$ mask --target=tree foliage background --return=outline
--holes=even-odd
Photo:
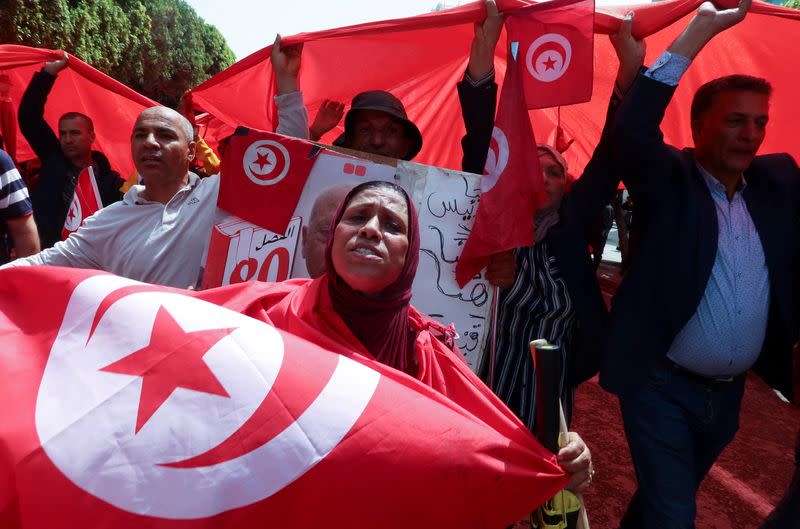
[[[231,65],[236,60],[224,38],[215,27],[203,21],[188,4],[181,0],[0,0],[0,42],[63,50],[74,55],[137,91],[166,105],[175,107],[183,92]]]

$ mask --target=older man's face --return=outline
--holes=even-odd
[[[330,226],[339,204],[344,198],[349,190],[346,186],[328,189],[319,196],[313,206],[308,223],[302,230],[302,252],[310,278],[316,278],[321,276],[326,272],[325,251],[330,231]]]
[[[181,123],[180,116],[169,109],[160,107],[144,110],[137,120],[132,133],[131,142],[132,155],[137,170],[146,183],[156,181],[167,181],[184,178],[194,157],[195,145],[191,138],[187,138]]]

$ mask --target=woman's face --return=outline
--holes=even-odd
[[[565,191],[566,179],[566,175],[563,168],[550,153],[541,152],[539,158],[541,168],[544,181],[544,185],[547,196],[547,202],[541,206],[544,208],[551,208],[558,205],[563,197]]]
[[[403,269],[408,248],[408,210],[404,197],[394,190],[383,188],[373,188],[362,191],[353,197],[348,204],[341,219],[335,229],[332,250],[332,259],[335,271],[353,289],[368,295],[378,294],[399,278]]]

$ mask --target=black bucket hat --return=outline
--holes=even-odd
[[[411,147],[408,154],[402,159],[411,160],[418,154],[422,147],[422,136],[415,124],[408,119],[405,109],[401,101],[389,92],[380,90],[374,90],[359,93],[353,98],[350,109],[345,116],[344,132],[332,144],[338,146],[347,148],[346,141],[348,131],[352,130],[354,120],[358,111],[365,110],[371,110],[383,112],[395,118],[403,123],[406,135],[411,141]]]

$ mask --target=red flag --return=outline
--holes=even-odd
[[[441,394],[402,373],[373,361],[332,353],[263,322],[210,302],[252,305],[260,300],[259,284],[247,283],[199,293],[144,284],[97,271],[36,267],[0,271],[0,399],[6,404],[0,424],[0,526],[36,529],[86,528],[210,529],[267,526],[287,529],[321,527],[380,527],[385,529],[504,528],[565,485],[567,478],[531,435],[509,438]]]
[[[141,111],[157,103],[95,69],[71,53],[67,68],[60,73],[47,99],[43,118],[57,134],[59,118],[65,113],[76,111],[92,117],[96,138],[93,147],[107,156],[111,165],[125,177],[136,171],[131,157],[130,136],[135,121]],[[19,133],[16,118],[19,102],[34,73],[40,70],[45,62],[63,58],[63,52],[11,44],[0,44],[0,71],[9,77],[13,119],[9,123],[15,131],[4,133],[11,136],[16,135],[16,162],[24,162],[36,156],[23,136]]]
[[[378,88],[390,91],[402,101],[410,117],[423,132],[424,146],[414,162],[460,170],[462,156],[460,140],[464,133],[457,94],[452,88],[463,77],[466,57],[473,35],[473,23],[482,21],[487,16],[483,2],[470,2],[454,8],[402,19],[379,21],[283,38],[284,45],[308,41],[307,53],[314,58],[305,62],[298,78],[310,116],[315,114],[326,98],[349,102],[358,92]],[[800,10],[755,0],[745,20],[710,42],[684,75],[661,126],[667,142],[678,147],[692,146],[689,110],[694,92],[705,82],[724,75],[744,72],[768,79],[776,88],[771,99],[769,131],[760,152],[788,152],[800,160],[800,141],[796,141],[800,110],[795,94],[797,72],[795,48],[786,45],[800,35]],[[635,11],[634,36],[647,38],[648,52],[645,64],[650,66],[686,26],[697,10],[698,0],[668,0],[657,2],[633,2],[628,5],[598,5],[595,18],[594,83],[591,102],[563,107],[560,122],[568,134],[576,140],[565,156],[573,173],[580,174],[599,141],[619,62],[606,34],[618,32],[621,20],[628,11]],[[196,112],[209,112],[202,121],[203,136],[212,147],[239,125],[273,131],[278,121],[274,101],[274,73],[270,59],[271,47],[267,47],[240,61],[192,89]],[[544,109],[528,113],[539,138],[547,138],[559,123],[554,109]],[[533,3],[529,0],[496,0],[503,14]],[[499,80],[505,70],[505,50],[498,45],[495,62]],[[341,132],[341,128],[333,128],[321,141],[332,142]],[[364,64],[380,64],[382,68],[363,68]],[[344,79],[348,82],[332,83],[330,79]]]
[[[231,137],[222,159],[220,190],[218,198],[218,207],[243,219],[282,235],[286,230],[314,162],[314,156],[320,149],[307,142],[264,131],[241,129]]]
[[[70,234],[76,231],[83,224],[84,220],[103,207],[96,181],[93,169],[90,165],[79,174],[72,201],[69,208],[62,231],[62,240],[66,239]]]
[[[594,0],[556,0],[515,11],[508,15],[506,22],[509,41],[518,42],[518,59],[523,66],[523,84],[527,107],[531,109],[573,104],[591,100],[593,81],[593,48]]]
[[[461,287],[486,266],[490,255],[503,251],[533,244],[534,225],[533,221],[535,209],[546,198],[533,131],[530,124],[522,90],[521,67],[510,55],[500,99],[484,175],[481,180],[481,195],[475,221],[456,266],[456,280]]]
[[[16,163],[16,114],[14,110],[10,93],[11,91],[11,81],[9,76],[4,73],[0,73],[0,137],[2,137],[3,148]]]

